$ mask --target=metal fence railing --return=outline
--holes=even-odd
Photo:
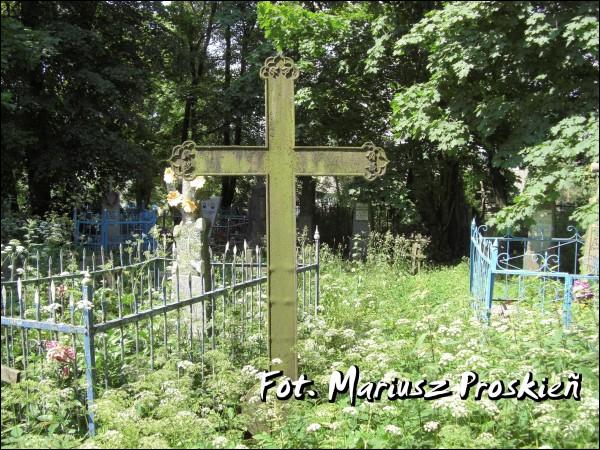
[[[203,380],[206,352],[216,349],[229,354],[233,362],[241,366],[253,357],[267,355],[266,256],[260,247],[227,250],[210,262],[210,272],[198,271],[198,275],[181,273],[176,261],[176,250],[164,242],[154,246],[121,246],[113,252],[100,251],[92,257],[83,255],[81,261],[67,263],[67,257],[62,255],[60,264],[49,263],[48,271],[42,270],[32,257],[22,254],[3,261],[1,336],[2,365],[23,372],[25,379],[35,379],[51,368],[54,376],[76,387],[73,395],[86,406],[81,419],[93,436],[95,430],[93,408],[94,400],[102,390],[121,385],[136,375],[126,369],[134,367],[136,371],[151,370],[171,357],[196,364]],[[298,313],[300,317],[317,314],[319,298],[319,241],[298,248]],[[205,291],[203,273],[210,273],[211,290]]]
[[[474,221],[471,226],[470,251],[470,290],[473,300],[472,304],[476,314],[480,319],[489,320],[494,302],[515,303],[536,298],[542,311],[551,305],[561,304],[563,325],[568,326],[572,320],[572,305],[574,301],[587,302],[598,308],[598,261],[591,265],[581,266],[579,257],[585,242],[574,227],[567,228],[573,235],[565,238],[552,238],[541,235],[537,237],[485,236],[481,233],[488,231],[485,225],[477,227]]]
[[[105,209],[100,214],[87,211],[79,211],[75,209],[73,213],[74,233],[73,232],[74,242],[90,247],[102,247],[106,249],[117,247],[129,240],[136,240],[136,237],[142,237],[147,242],[152,241],[148,234],[157,221],[157,212],[153,210],[135,210],[109,211]]]

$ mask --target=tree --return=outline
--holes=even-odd
[[[426,53],[428,77],[422,82],[399,88],[393,102],[393,127],[400,137],[429,141],[435,144],[434,151],[482,162],[489,172],[498,203],[505,208],[496,216],[495,223],[505,226],[513,226],[526,221],[543,203],[557,199],[563,191],[577,191],[582,186],[594,186],[587,166],[598,156],[598,2],[450,2],[430,13],[397,42],[395,55],[402,57],[408,50]],[[530,169],[525,191],[510,201],[510,168],[519,166]],[[574,217],[588,223],[592,208],[597,216],[597,198],[595,205],[583,205]]]
[[[274,46],[294,55],[302,69],[302,75],[297,83],[297,140],[304,145],[328,143],[350,143],[359,145],[367,139],[383,144],[390,159],[387,175],[370,184],[360,179],[340,180],[344,197],[363,201],[389,212],[394,220],[391,231],[419,231],[431,234],[433,256],[439,259],[455,258],[466,253],[470,212],[461,180],[466,168],[465,162],[448,157],[428,157],[432,146],[429,142],[396,139],[392,132],[390,103],[399,86],[410,86],[424,79],[426,60],[423,54],[415,51],[401,58],[393,54],[395,42],[405,34],[429,11],[439,6],[438,2],[290,2],[280,3],[260,2],[259,7],[259,23]],[[300,197],[301,207],[315,201]],[[454,180],[449,190],[447,180]]]
[[[35,214],[42,214],[50,209],[67,210],[84,200],[99,199],[111,180],[119,185],[132,178],[131,173],[143,175],[152,164],[152,147],[148,145],[147,122],[142,114],[144,98],[150,87],[146,74],[151,70],[154,48],[152,43],[158,28],[153,26],[154,4],[134,2],[3,2],[2,15],[2,148],[3,162],[8,161],[8,168],[2,171],[14,174],[8,178],[8,192],[15,192],[14,180],[25,178],[31,211]],[[31,41],[17,45],[18,40],[29,37]]]

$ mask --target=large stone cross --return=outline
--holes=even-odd
[[[260,77],[265,80],[266,124],[266,146],[198,146],[191,140],[173,148],[171,164],[176,174],[188,180],[200,175],[232,176],[237,175],[265,175],[267,182],[267,233],[269,358],[281,358],[282,364],[276,366],[287,376],[297,379],[297,356],[295,352],[297,337],[296,222],[295,176],[321,176],[332,175],[345,176],[364,175],[367,180],[372,180],[384,174],[388,161],[383,150],[370,142],[358,147],[307,147],[295,145],[294,95],[294,81],[299,75],[299,70],[291,58],[279,55],[267,58],[260,71]]]

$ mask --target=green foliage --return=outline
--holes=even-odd
[[[19,241],[19,246],[22,242],[27,248],[32,248],[35,246],[40,246],[47,249],[63,247],[71,242],[73,227],[72,219],[67,215],[61,215],[51,212],[47,214],[42,218],[35,216],[23,216],[9,212],[2,217],[1,224],[1,241],[3,245],[14,240]]]
[[[26,177],[30,204],[34,214],[42,214],[50,209],[69,211],[77,202],[72,194],[82,191],[82,185],[94,193],[96,201],[105,192],[110,181],[120,185],[131,178],[132,171],[139,179],[153,163],[149,153],[151,149],[146,139],[147,122],[140,112],[149,87],[147,74],[152,65],[154,31],[149,25],[153,18],[153,6],[149,4],[124,2],[110,4],[105,2],[83,3],[55,2],[2,2],[2,195],[17,195],[17,180]]]
[[[551,201],[568,194],[580,206],[587,203],[589,192],[581,186],[589,185],[588,165],[598,154],[598,4],[594,2],[549,2],[538,4],[523,2],[448,2],[440,9],[431,12],[395,43],[395,54],[400,58],[417,48],[426,54],[428,77],[425,81],[399,89],[393,100],[393,125],[398,137],[432,141],[437,151],[473,158],[485,158],[490,167],[501,170],[519,166],[530,169],[526,190],[494,220],[497,224],[507,226],[526,221],[544,200]],[[580,209],[574,216],[584,222],[589,222],[588,214]]]
[[[495,223],[512,227],[535,213],[541,206],[557,199],[566,192],[574,194],[572,199],[583,205],[575,212],[575,218],[584,228],[598,220],[598,199],[594,191],[598,176],[591,172],[588,163],[598,157],[598,117],[588,117],[574,116],[563,120],[550,129],[550,138],[536,145],[522,149],[520,154],[529,170],[528,180],[524,190],[515,200],[515,204],[507,207],[494,218]],[[586,205],[585,201],[591,197]]]
[[[348,32],[349,28],[345,18],[332,14],[311,11],[307,9],[299,2],[288,2],[276,4],[269,2],[259,2],[257,10],[259,23],[265,31],[265,37],[271,41],[276,49],[281,52],[286,50],[291,41],[302,41],[301,51],[314,57],[323,57],[326,53],[328,44],[332,45],[332,37],[339,37],[341,33]]]

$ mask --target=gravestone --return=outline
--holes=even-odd
[[[598,274],[599,266],[599,222],[597,221],[589,225],[585,237],[585,242],[583,254],[581,261],[581,273],[586,274]],[[593,163],[590,168],[593,173],[598,177],[599,167],[599,163]],[[596,199],[600,198],[599,197],[598,179],[596,179],[597,185]]]
[[[367,241],[370,230],[369,213],[369,204],[359,202],[355,205],[353,217],[352,229],[351,250],[353,259],[364,259],[366,256]]]
[[[548,205],[540,209],[533,215],[534,225],[529,229],[528,236],[529,239],[527,245],[526,253],[523,260],[523,269],[535,271],[540,270],[540,265],[543,263],[542,258],[551,245],[551,241],[554,231],[554,217],[552,205]]]
[[[263,239],[266,233],[266,186],[264,177],[257,177],[256,184],[252,189],[248,207],[248,241],[251,246],[263,246]]]
[[[108,223],[106,230],[102,230],[102,233],[105,233],[106,239],[105,244],[114,243],[121,243],[121,225],[118,223],[113,223],[119,221],[120,217],[120,193],[115,191],[111,190],[103,197],[102,206],[103,222]]]
[[[267,274],[269,349],[269,360],[279,359],[283,362],[277,366],[286,376],[296,379],[298,375],[297,342],[297,275],[295,190],[296,186],[296,176],[363,175],[369,181],[384,175],[388,161],[383,149],[370,142],[358,147],[308,147],[295,145],[294,92],[294,81],[299,75],[299,70],[292,59],[280,54],[266,59],[260,70],[260,76],[265,82],[266,122],[266,146],[198,146],[191,140],[174,147],[171,159],[171,165],[176,175],[189,181],[198,175],[237,176],[260,175],[266,176],[267,218]]]
[[[215,222],[221,202],[221,197],[213,196],[208,199],[201,202],[201,217],[208,221],[208,224],[212,227]]]
[[[554,203],[548,203],[537,210],[532,217],[533,221],[533,225],[528,229],[528,238],[531,239],[528,243],[523,259],[523,269],[527,270],[538,271],[543,262],[542,258],[551,245],[551,240],[555,231],[555,207]],[[521,194],[527,182],[528,173],[528,169],[523,169],[517,168],[512,170],[515,175],[515,186]]]

